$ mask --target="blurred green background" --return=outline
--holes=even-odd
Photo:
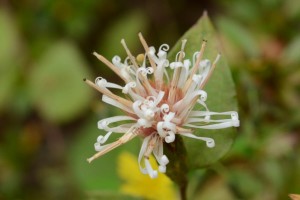
[[[139,148],[139,141],[132,142],[89,165],[85,159],[94,153],[93,145],[100,132],[97,128],[97,120],[118,112],[100,101],[101,95],[88,87],[81,80],[85,77],[92,80],[99,75],[113,81],[114,75],[91,54],[95,50],[110,59],[115,55],[125,56],[125,52],[120,44],[121,38],[125,38],[129,47],[136,54],[142,51],[137,35],[139,31],[143,33],[149,44],[157,47],[163,43],[174,45],[181,35],[193,25],[202,14],[203,10],[207,10],[219,33],[237,87],[241,125],[238,136],[233,148],[221,162],[211,167],[205,172],[200,170],[190,177],[189,195],[191,199],[250,199],[261,200],[288,199],[288,193],[300,193],[300,67],[300,4],[298,0],[255,0],[251,1],[235,0],[194,1],[148,0],[144,1],[130,0],[91,0],[87,1],[45,0],[40,1],[26,0],[1,0],[0,5],[0,199],[79,199],[92,198],[91,192],[96,192],[102,196],[118,193],[121,181],[117,173],[117,156],[123,150],[137,152]]]

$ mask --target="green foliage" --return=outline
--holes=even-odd
[[[193,139],[183,137],[188,159],[188,166],[192,169],[207,166],[217,161],[227,153],[233,142],[237,131],[233,128],[227,128],[229,129],[212,130],[195,129],[195,135],[214,138],[216,145],[214,148],[208,148],[205,142]],[[223,55],[218,63],[216,68],[204,89],[208,95],[207,103],[208,107],[211,111],[221,112],[230,111],[237,111],[237,106],[235,90],[229,67],[227,65],[226,60]],[[214,60],[219,53],[222,53],[217,35],[207,15],[205,13],[194,26],[182,36],[182,39],[187,39],[187,45],[185,51],[185,58],[192,58],[194,52],[199,51],[203,40],[207,40],[208,41],[203,58]],[[181,43],[181,39],[170,52],[169,56],[173,58],[180,49]],[[204,109],[199,106],[199,109]]]
[[[38,110],[42,116],[51,121],[60,123],[61,122],[67,122],[79,116],[88,106],[92,96],[91,91],[86,89],[80,80],[90,75],[90,73],[84,60],[74,45],[68,42],[59,42],[53,45],[36,63],[31,70],[29,81],[29,88],[34,105]]]
[[[0,110],[6,107],[13,95],[14,90],[20,64],[19,60],[23,57],[17,54],[21,53],[19,50],[20,46],[18,33],[14,21],[10,15],[5,10],[1,9],[0,10],[0,50]]]

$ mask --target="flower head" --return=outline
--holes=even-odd
[[[220,57],[218,54],[213,62],[207,59],[202,59],[206,44],[204,40],[199,52],[195,52],[192,59],[184,59],[185,55],[184,50],[187,41],[183,39],[181,49],[177,54],[175,61],[169,61],[167,57],[168,45],[164,44],[157,50],[153,47],[149,47],[140,33],[139,36],[140,40],[145,50],[145,54],[142,54],[134,58],[123,40],[121,42],[128,56],[122,63],[120,56],[113,57],[112,63],[99,54],[93,53],[96,57],[114,71],[124,82],[124,86],[109,82],[101,77],[96,78],[95,83],[85,79],[85,82],[103,94],[102,101],[112,105],[123,110],[127,114],[122,116],[116,116],[103,119],[98,122],[98,128],[108,132],[105,136],[100,135],[95,144],[95,148],[98,153],[88,159],[89,162],[102,155],[127,142],[137,136],[142,138],[143,142],[141,148],[138,158],[139,167],[142,173],[147,174],[152,178],[157,177],[158,171],[162,173],[166,173],[166,166],[169,162],[168,158],[163,152],[163,142],[171,143],[176,139],[176,135],[197,139],[206,142],[207,147],[211,148],[215,146],[213,138],[203,137],[193,134],[193,129],[219,129],[239,126],[239,121],[237,112],[233,111],[223,112],[213,112],[209,110],[205,103],[208,94],[202,89],[211,75]],[[109,144],[105,144],[112,133],[119,133],[123,134],[120,139]],[[153,168],[148,159],[152,153],[159,165],[158,170]],[[127,98],[118,96],[111,91],[112,88],[121,90]],[[195,110],[195,104],[199,104],[203,108],[200,110]],[[122,122],[122,125],[114,125],[115,122]],[[220,119],[221,115],[225,119]]]

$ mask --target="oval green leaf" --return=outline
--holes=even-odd
[[[42,116],[50,121],[58,123],[67,122],[79,116],[89,105],[92,95],[92,91],[86,89],[86,86],[81,79],[90,75],[87,65],[82,56],[75,46],[69,42],[64,41],[55,44],[46,52],[42,56],[33,67],[30,74],[29,85],[30,94],[34,105]]]
[[[207,166],[217,161],[221,158],[228,152],[232,145],[236,135],[236,128],[225,128],[227,129],[210,130],[200,129],[196,129],[194,133],[199,136],[214,138],[216,144],[214,148],[208,148],[205,143],[205,142],[194,139],[182,137],[187,153],[187,166],[191,169],[199,168]],[[225,58],[221,57],[210,79],[204,88],[208,95],[206,103],[210,111],[220,112],[231,111],[237,111],[237,107],[236,94],[233,80],[231,76],[230,69],[227,64]],[[219,52],[222,54],[217,34],[208,16],[205,13],[194,26],[183,35],[182,39],[187,39],[187,44],[185,50],[185,57],[191,59],[194,52],[199,51],[203,40],[207,40],[208,41],[203,58],[214,60]],[[169,55],[170,60],[174,60],[177,52],[180,51],[181,43],[181,38],[179,41],[170,52]],[[195,108],[199,110],[202,108]]]

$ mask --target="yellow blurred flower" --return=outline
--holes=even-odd
[[[118,173],[124,182],[120,189],[123,193],[134,196],[141,197],[151,200],[158,200],[165,199],[172,200],[177,199],[176,191],[172,182],[165,174],[160,174],[156,179],[152,179],[148,176],[143,175],[139,171],[139,167],[136,161],[138,159],[130,153],[126,152],[122,152],[118,158]],[[153,166],[158,166],[153,157],[150,157],[150,161]]]

